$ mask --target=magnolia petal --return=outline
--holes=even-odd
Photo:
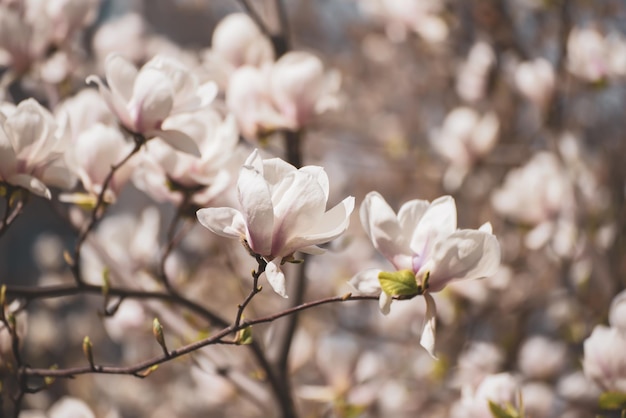
[[[435,347],[436,318],[436,305],[434,299],[430,293],[428,292],[423,294],[426,304],[426,311],[423,330],[420,341],[420,345],[425,348],[431,357],[436,360]]]
[[[296,171],[287,176],[273,191],[272,198],[274,209],[275,222],[272,246],[272,254],[276,255],[280,254],[284,255],[289,253],[284,248],[293,240],[306,235],[308,231],[315,227],[324,215],[326,207],[324,192],[315,178],[307,173]]]
[[[266,256],[271,255],[274,224],[274,211],[269,188],[262,174],[247,165],[241,169],[238,181],[238,189],[239,199],[248,228],[248,238],[251,249],[258,254]]]
[[[382,314],[384,315],[388,315],[390,311],[390,307],[393,300],[392,296],[383,291],[380,295],[379,302],[379,308]]]
[[[449,281],[462,279],[477,279],[495,274],[500,264],[501,253],[499,244],[495,236],[481,231],[473,230],[459,230],[446,239],[435,246],[432,256],[432,269],[429,276],[430,290],[434,292],[441,290]]]
[[[398,213],[397,219],[402,231],[416,231],[422,217],[427,210],[430,204],[428,201],[415,199],[407,202],[403,204]],[[406,247],[410,246],[410,242],[403,243]],[[405,234],[401,237],[404,238]]]
[[[55,125],[50,126],[45,119],[45,110],[33,99],[27,99],[20,103],[14,113],[5,121],[4,128],[8,137],[12,142],[14,152],[19,159],[27,161],[33,161],[38,154],[48,153],[40,148],[44,147],[51,148],[54,142],[53,138],[49,138],[55,127]]]
[[[159,130],[154,132],[154,135],[157,136],[172,147],[179,151],[187,153],[200,158],[200,150],[197,143],[190,137],[186,134],[181,131],[175,130]]]
[[[51,199],[51,193],[45,184],[38,179],[32,176],[25,174],[17,174],[10,177],[7,181],[10,184],[21,187],[28,190],[33,193],[39,196],[44,197],[49,200]]]
[[[231,238],[236,238],[240,239],[246,237],[246,227],[244,218],[240,212],[232,208],[223,207],[221,208],[207,208],[201,209],[196,212],[200,224],[218,235]]]
[[[381,195],[377,192],[370,192],[365,198],[360,207],[360,218],[365,231],[370,238],[375,248],[399,270],[412,267],[410,249],[401,245],[402,237],[402,232],[395,213]]]
[[[131,118],[124,99],[120,96],[113,94],[109,88],[104,84],[100,78],[94,75],[92,75],[86,78],[86,83],[91,84],[95,84],[98,88],[100,94],[109,108],[115,115],[123,126],[131,131],[135,131],[135,125]]]
[[[11,175],[15,172],[17,162],[16,159],[16,155],[14,151],[11,143],[2,126],[0,126],[0,179],[5,179]]]
[[[273,261],[267,263],[265,271],[266,276],[269,283],[272,287],[275,292],[284,298],[288,298],[286,293],[285,282],[285,278],[284,274],[280,268],[280,266]]]
[[[325,250],[315,245],[310,246],[298,248],[298,251],[304,253],[312,255],[321,255],[325,253]]]
[[[421,254],[423,250],[429,242],[436,241],[452,234],[457,229],[457,213],[454,199],[450,196],[442,196],[431,203],[421,218],[417,227],[414,231],[411,239],[410,248],[416,253]]]
[[[299,250],[305,252],[303,248],[328,242],[334,240],[346,231],[349,225],[350,219],[350,215],[354,208],[355,197],[349,196],[323,215],[313,227],[302,235],[293,238],[285,244],[282,253],[288,254],[294,251]]]
[[[324,192],[326,200],[327,202],[329,195],[329,181],[328,176],[326,172],[323,167],[317,166],[304,166],[299,171],[308,173],[316,178],[321,187]]]
[[[257,171],[263,174],[264,174],[264,163],[261,157],[260,156],[258,149],[255,149],[247,158],[244,163],[244,166],[248,166],[253,168]]]
[[[358,273],[351,278],[348,283],[350,286],[354,288],[357,292],[368,295],[375,295],[380,293],[381,291],[380,283],[378,279],[378,275],[383,270],[377,269],[368,269]]]
[[[75,174],[67,167],[64,160],[60,158],[58,158],[47,165],[38,175],[43,182],[48,185],[58,187],[64,189],[70,189],[75,185],[77,178]]]
[[[163,122],[169,115],[173,107],[174,101],[174,90],[171,82],[162,72],[148,68],[140,71],[134,83],[133,94],[128,106],[134,121],[136,131],[141,133],[156,129],[160,129]]]
[[[105,71],[107,82],[113,94],[122,98],[125,102],[129,102],[131,99],[131,94],[133,91],[133,87],[138,74],[137,68],[129,61],[120,55],[116,54],[112,54],[107,57],[105,64]]]
[[[203,84],[198,88],[197,93],[200,98],[199,108],[203,108],[209,106],[214,100],[217,96],[219,89],[216,83],[212,81],[210,81]]]
[[[262,161],[262,166],[261,170],[268,184],[272,187],[278,184],[285,178],[290,174],[298,170],[292,165],[279,158],[270,158]]]

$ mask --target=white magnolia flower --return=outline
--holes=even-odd
[[[494,403],[506,410],[509,405],[515,407],[519,398],[520,385],[517,378],[509,373],[500,373],[486,376],[476,389],[469,387],[463,388],[461,400],[456,403],[452,409],[451,414],[453,418],[461,417],[466,418],[490,418],[494,416],[491,412],[489,402]]]
[[[460,97],[469,102],[475,102],[484,98],[486,92],[489,74],[496,62],[496,56],[492,46],[483,41],[475,43],[470,50],[467,60],[460,67],[456,86],[456,90]]]
[[[75,178],[65,164],[63,156],[67,146],[67,141],[57,134],[57,125],[52,115],[33,99],[24,100],[12,111],[0,112],[0,183],[6,183],[26,189],[33,193],[51,199],[51,193],[47,186],[54,186],[64,188],[71,188],[75,182]]]
[[[426,322],[420,343],[433,355],[436,308],[434,300],[430,293],[440,291],[453,280],[482,278],[494,274],[500,263],[500,249],[498,241],[491,232],[491,226],[488,222],[478,230],[457,230],[457,218],[455,202],[451,196],[440,197],[431,203],[424,200],[412,200],[403,205],[397,215],[380,194],[376,192],[369,192],[360,208],[361,221],[365,230],[377,250],[390,261],[398,272],[415,278],[416,293],[423,292],[427,305]],[[381,290],[382,277],[390,274],[374,270],[370,270],[355,276],[351,282],[358,290],[368,293],[376,293]],[[390,294],[382,290],[380,304],[383,313],[388,313],[393,296],[397,296],[402,294]]]
[[[626,72],[626,61],[623,57],[626,47],[626,42],[623,37],[615,34],[605,36],[597,30],[592,28],[574,28],[570,33],[567,43],[567,66],[569,71],[578,77],[589,82],[595,83],[606,79],[613,76],[623,76]]]
[[[66,152],[66,161],[68,165],[80,179],[85,189],[91,197],[100,195],[105,179],[109,175],[112,166],[119,163],[131,152],[133,145],[125,139],[119,129],[100,123],[96,123],[90,128],[82,132],[73,142],[72,147]],[[106,202],[114,202],[119,193],[130,177],[135,165],[135,160],[133,157],[117,170],[111,179],[104,197]],[[64,201],[80,202],[82,196],[74,195],[62,196]]]
[[[590,336],[584,341],[584,352],[583,369],[586,376],[607,391],[626,393],[626,358],[623,353],[626,349],[626,333],[617,328],[610,328],[603,325],[597,325]]]
[[[218,235],[234,238],[245,239],[251,250],[264,258],[267,262],[265,273],[270,284],[277,293],[286,298],[285,277],[280,267],[283,262],[289,260],[296,251],[312,253],[321,253],[317,245],[336,239],[345,231],[349,224],[349,216],[354,206],[354,197],[348,197],[329,211],[326,211],[329,189],[328,177],[323,168],[316,166],[308,166],[298,169],[278,158],[263,160],[255,150],[248,158],[241,170],[238,182],[238,193],[241,211],[231,208],[212,208],[200,209],[197,213],[200,223]]]
[[[198,154],[197,144],[185,134],[180,131],[163,128],[167,118],[173,115],[192,112],[208,106],[217,95],[217,86],[212,81],[201,85],[189,69],[174,59],[163,56],[156,56],[139,70],[123,57],[114,54],[108,57],[105,66],[108,88],[99,77],[93,75],[87,78],[87,82],[93,82],[97,84],[102,95],[123,126],[131,132],[143,135],[148,139],[158,136],[176,148],[183,151]]]
[[[556,80],[555,71],[551,63],[547,60],[543,58],[538,58],[534,60],[520,63],[515,70],[514,79],[516,87],[524,96],[534,104],[541,109],[545,109],[551,99],[555,89]]]

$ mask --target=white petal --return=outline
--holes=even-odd
[[[398,222],[402,231],[416,231],[422,217],[430,205],[430,202],[423,200],[419,200],[415,199],[404,203],[398,212],[398,217],[397,215]],[[402,238],[406,237],[410,239],[409,232],[408,232],[402,236]],[[410,247],[410,241],[402,244]]]
[[[208,208],[197,210],[197,218],[202,225],[215,233],[221,236],[240,239],[241,238],[246,237],[246,227],[244,219],[240,212],[232,208],[221,207],[223,208]]]
[[[53,119],[46,117],[48,112],[38,103],[33,99],[28,99],[21,102],[14,113],[5,121],[4,128],[9,139],[12,143],[17,158],[32,166],[37,161],[41,161],[54,147],[56,140],[52,135],[56,127]]]
[[[51,198],[51,193],[45,184],[38,179],[32,176],[25,174],[17,174],[10,177],[7,181],[10,184],[22,187],[39,196],[45,197],[50,200]]]
[[[217,85],[214,81],[210,81],[201,85],[197,90],[197,94],[201,100],[198,108],[203,108],[209,105],[213,102],[217,95],[219,90]]]
[[[420,345],[426,349],[433,359],[437,359],[435,352],[435,343],[436,321],[436,306],[433,298],[428,291],[423,295],[426,303],[426,312],[424,325],[420,341]]]
[[[368,295],[375,295],[380,293],[381,291],[380,283],[378,279],[378,275],[383,270],[377,269],[369,269],[360,272],[353,276],[348,283],[351,286],[358,292]]]
[[[450,196],[443,196],[433,201],[421,218],[418,227],[414,230],[410,246],[414,252],[421,254],[426,246],[450,235],[457,229],[457,214],[454,199]]]
[[[350,215],[354,208],[354,197],[349,196],[341,202],[323,215],[315,225],[301,236],[296,236],[286,243],[282,252],[286,255],[298,250],[305,252],[304,248],[314,245],[325,243],[335,239],[345,232],[349,225]]]
[[[166,78],[164,74],[156,70],[147,68],[141,71],[138,75],[135,81],[132,98],[128,104],[128,108],[135,125],[135,130],[142,133],[151,130],[160,129],[162,123],[169,115],[173,107],[174,93],[171,81]]]
[[[112,54],[107,57],[105,64],[105,71],[107,82],[113,94],[121,98],[126,102],[130,101],[133,88],[138,72],[134,65],[120,55],[116,54]]]
[[[274,211],[268,186],[262,174],[250,167],[245,166],[241,169],[238,181],[238,189],[239,199],[248,229],[248,242],[252,250],[261,255],[268,256],[271,254],[274,223]]]
[[[380,295],[379,302],[379,308],[382,314],[384,315],[388,315],[390,311],[390,307],[393,300],[392,296],[388,295],[387,293],[383,291]]]
[[[280,268],[280,266],[273,261],[267,263],[265,272],[267,279],[269,283],[272,287],[275,292],[284,298],[288,298],[286,293],[285,282],[285,278],[284,274]]]
[[[305,166],[300,169],[301,172],[306,172],[310,174],[315,178],[316,178],[321,187],[325,194],[326,201],[328,200],[329,194],[329,181],[328,176],[326,172],[323,167],[317,166]]]
[[[0,178],[5,179],[9,176],[13,174],[16,168],[16,156],[11,143],[2,126],[0,126]]]
[[[294,172],[298,171],[295,167],[290,164],[279,158],[270,158],[262,161],[262,171],[265,178],[271,189],[282,181],[290,174]]]
[[[104,84],[100,78],[94,75],[89,76],[85,81],[89,84],[93,83],[97,85],[100,94],[106,103],[108,107],[116,116],[124,127],[132,131],[135,131],[135,125],[131,118],[127,108],[127,104],[121,96],[113,94],[111,90]]]
[[[459,230],[446,239],[435,246],[431,260],[433,264],[429,279],[430,290],[434,292],[441,290],[450,280],[467,279],[476,279],[493,275],[499,266],[501,255],[499,243],[494,235],[475,230]]]
[[[190,137],[186,134],[181,131],[175,130],[158,130],[153,133],[156,137],[156,135],[172,147],[178,150],[192,155],[197,157],[201,156],[199,147],[197,143]]]
[[[394,212],[381,195],[377,192],[370,192],[363,201],[360,208],[360,218],[365,231],[370,238],[375,248],[395,266],[398,270],[412,268],[410,248],[401,246],[403,232],[400,227],[398,220]]]

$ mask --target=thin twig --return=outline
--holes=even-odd
[[[267,266],[267,262],[259,255],[255,255],[256,260],[258,264],[258,268],[252,272],[253,282],[252,288],[247,296],[242,303],[238,305],[238,308],[234,325],[239,326],[243,317],[244,310],[254,297],[257,293],[261,292],[262,288],[258,284],[260,276],[264,273]]]
[[[116,172],[125,164],[139,151],[145,142],[145,138],[139,135],[133,135],[135,141],[135,145],[131,151],[118,163],[112,166],[102,185],[102,189],[98,195],[96,203],[91,213],[90,220],[79,235],[75,246],[71,268],[75,281],[78,286],[83,286],[84,284],[81,276],[80,267],[81,262],[80,257],[82,247],[88,235],[93,229],[99,218],[99,211],[103,208],[105,201],[105,194]]]
[[[252,19],[259,28],[264,35],[270,38],[272,37],[272,34],[267,26],[261,18],[257,11],[253,8],[247,0],[237,0],[237,1]]]

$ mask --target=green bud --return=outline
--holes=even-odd
[[[235,338],[235,342],[239,345],[246,345],[251,344],[253,340],[252,333],[252,328],[253,327],[249,326],[247,327],[242,329],[238,331]]]
[[[417,284],[414,273],[410,270],[407,269],[394,272],[379,272],[378,279],[381,287],[384,292],[391,296],[414,296],[420,293],[421,289]]]
[[[600,408],[609,410],[622,409],[626,409],[626,394],[617,392],[606,392],[601,394],[599,400],[599,404]]]

